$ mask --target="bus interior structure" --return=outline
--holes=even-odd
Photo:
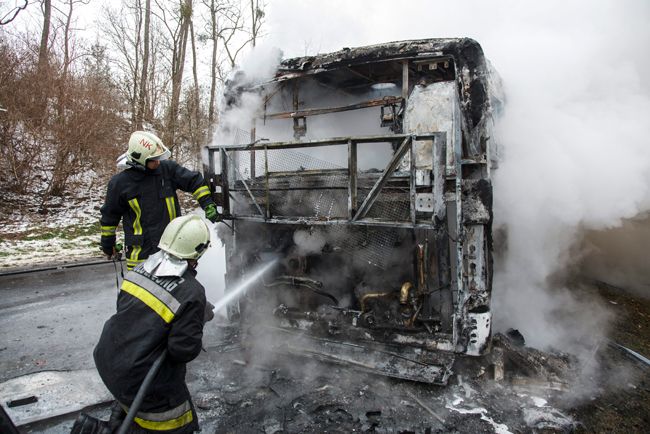
[[[494,166],[496,146],[492,137],[491,71],[478,42],[468,38],[401,41],[341,50],[333,53],[283,60],[270,80],[255,80],[240,71],[227,84],[225,112],[249,114],[239,125],[222,131],[220,142],[208,147],[207,174],[216,201],[230,227],[221,233],[226,253],[226,293],[265,264],[272,264],[228,310],[228,318],[240,326],[242,340],[277,353],[340,364],[396,378],[446,385],[457,355],[478,356],[489,353],[491,341],[492,238],[492,187],[490,174]]]

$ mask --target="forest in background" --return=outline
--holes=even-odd
[[[155,131],[172,151],[173,159],[198,168],[201,148],[208,143],[218,122],[219,91],[242,53],[248,47],[254,47],[261,35],[265,16],[265,5],[262,0],[125,0],[106,2],[98,0],[16,0],[4,4],[0,10],[0,180],[0,194],[14,206],[20,205],[20,197],[29,196],[32,204],[37,200],[39,211],[45,212],[49,201],[75,194],[76,189],[86,190],[97,180],[103,183],[115,170],[115,159],[125,151],[130,132],[139,129]],[[77,25],[79,17],[91,7],[101,7],[95,33],[91,38]],[[20,29],[16,24],[27,11],[40,14],[42,28]]]

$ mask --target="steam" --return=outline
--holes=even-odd
[[[326,239],[319,233],[313,232],[306,230],[296,230],[293,235],[293,241],[298,247],[298,251],[300,255],[305,256],[311,254],[316,254],[321,252],[326,243]]]
[[[224,295],[214,306],[213,311],[215,314],[218,312],[228,304],[238,298],[250,285],[254,283],[270,268],[277,262],[274,260],[267,263],[245,276],[243,280],[229,290],[228,294]]]
[[[532,4],[456,2],[452,11],[447,3],[411,2],[400,6],[398,18],[393,2],[378,0],[369,5],[339,1],[284,3],[270,5],[268,44],[282,47],[286,57],[338,50],[345,46],[357,46],[401,39],[468,36],[476,39],[504,81],[507,102],[504,114],[495,127],[501,157],[499,169],[494,172],[495,232],[506,232],[505,249],[496,259],[493,300],[496,329],[519,328],[530,345],[542,348],[553,346],[568,350],[603,333],[608,314],[602,305],[554,282],[554,278],[580,260],[574,248],[584,233],[594,234],[620,227],[624,219],[632,219],[650,210],[650,85],[641,72],[649,70],[650,5],[642,1],[605,1],[585,7],[557,1]],[[359,120],[333,113],[330,117],[316,117],[309,120],[308,131],[319,136],[333,135],[325,126],[333,124],[343,127]],[[248,131],[251,107],[259,107],[259,100],[250,100],[231,113],[226,121]],[[257,125],[259,136],[277,140],[290,139],[291,127],[288,121],[282,131],[264,130],[265,125]],[[255,70],[267,70],[258,64]],[[626,271],[634,275],[638,270]]]
[[[287,55],[303,55],[306,47],[289,41],[302,38],[312,51],[326,52],[352,46],[423,37],[469,36],[477,39],[504,81],[507,103],[504,116],[497,126],[501,157],[500,168],[494,173],[495,229],[505,229],[507,250],[495,260],[497,271],[494,281],[493,306],[496,330],[517,327],[532,346],[575,350],[577,342],[603,334],[608,314],[601,304],[551,282],[552,278],[578,261],[572,249],[586,229],[592,234],[620,226],[623,219],[630,219],[650,209],[650,123],[650,85],[641,79],[650,62],[645,54],[650,47],[649,5],[644,2],[599,2],[586,8],[557,1],[518,5],[508,2],[455,2],[453,10],[445,3],[413,2],[400,6],[399,15],[405,20],[397,19],[391,2],[376,1],[372,7],[328,2],[317,10],[314,4],[270,11],[270,24],[276,27],[276,39]],[[336,21],[341,32],[324,32]],[[643,267],[625,271],[638,276]],[[367,16],[366,21],[352,20],[356,16]]]
[[[581,24],[573,22],[571,26],[548,29],[539,37],[527,37],[526,51],[517,63],[508,63],[500,70],[504,76],[508,101],[505,114],[497,126],[503,148],[501,165],[494,177],[495,219],[507,231],[507,249],[500,261],[494,283],[494,309],[497,327],[518,327],[524,334],[528,342],[537,347],[554,346],[570,350],[587,338],[602,334],[606,320],[604,309],[558,285],[552,284],[549,279],[578,261],[572,247],[584,229],[598,231],[620,226],[623,218],[631,218],[650,209],[650,150],[648,146],[650,109],[650,93],[640,80],[640,66],[625,48],[648,40],[648,27],[641,35],[630,32],[642,21],[635,17],[633,10],[625,11],[615,9],[615,16],[626,17],[625,21],[610,21],[611,17],[597,15]],[[608,62],[602,62],[597,53],[608,52]],[[562,67],[549,69],[549,59]],[[602,25],[609,31],[595,31]],[[621,36],[610,38],[611,31]]]
[[[211,243],[209,247],[200,259],[197,268],[197,279],[205,288],[207,300],[213,303],[222,298],[225,286],[224,276],[226,271],[225,266],[225,249],[222,247],[213,224],[208,223],[210,234]]]

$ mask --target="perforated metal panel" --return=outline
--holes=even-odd
[[[263,151],[227,151],[234,215],[264,215],[267,211],[273,217],[307,217],[325,220],[348,217],[348,169],[293,149]],[[327,237],[339,240],[337,247],[354,253],[358,259],[383,269],[389,261],[398,237],[398,229],[389,227],[373,228],[334,225],[315,229],[327,232]],[[395,177],[395,185],[386,187],[379,195],[375,203],[368,213],[368,217],[393,221],[408,221],[410,213],[408,177]],[[362,203],[381,172],[359,172],[357,173],[358,183],[358,204]]]

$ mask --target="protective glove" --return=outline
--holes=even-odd
[[[204,316],[203,320],[204,324],[210,321],[214,318],[214,310],[215,306],[213,304],[206,300],[206,304],[204,312]]]
[[[213,223],[215,223],[221,221],[221,217],[217,210],[217,208],[215,204],[211,203],[206,206],[204,210],[205,212],[205,218],[209,220]]]
[[[115,252],[115,246],[102,246],[100,247],[103,253],[107,258],[107,259],[111,259],[113,255]]]
[[[123,246],[121,243],[117,243],[114,248],[113,251],[114,249],[113,257],[118,260],[120,260],[122,256]]]
[[[118,244],[108,247],[109,246],[103,247],[101,247],[101,249],[104,254],[107,258],[108,259],[114,259],[112,258],[120,259],[121,257],[121,252],[123,248],[122,244],[120,243],[116,243]]]

